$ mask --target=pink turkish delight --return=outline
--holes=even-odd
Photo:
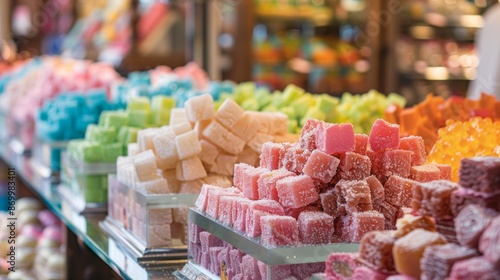
[[[383,230],[385,222],[383,214],[376,211],[367,211],[363,212],[358,212],[352,213],[352,220],[351,231],[350,236],[351,236],[350,240],[353,242],[359,242],[363,236],[365,234],[372,231],[379,230]]]
[[[453,192],[451,196],[451,204],[452,212],[455,216],[466,206],[470,204],[474,204],[482,206],[496,211],[500,211],[500,193],[491,195],[474,191],[470,189],[463,188],[459,188]]]
[[[489,262],[486,258],[481,256],[468,259],[457,262],[453,265],[450,275],[447,279],[454,280],[484,279],[498,280],[500,275],[500,269]]]
[[[281,144],[271,142],[267,142],[262,145],[262,150],[260,156],[260,166],[267,169],[274,170],[279,168],[281,159],[281,154],[283,149],[283,145]]]
[[[392,231],[372,231],[365,234],[361,240],[361,245],[360,249],[359,258],[360,262],[375,270],[387,273],[395,273],[395,268],[394,261],[392,252],[394,244],[396,240],[392,235]]]
[[[220,187],[207,184],[203,184],[201,191],[195,203],[196,208],[201,211],[205,212],[207,208],[209,195],[210,191],[215,190],[223,190]]]
[[[316,131],[321,124],[321,121],[320,121],[316,119],[307,119],[301,131],[301,134],[299,139],[299,143],[302,148],[305,149],[312,151],[316,149]]]
[[[415,181],[398,176],[393,174],[387,181],[384,185],[385,191],[385,200],[391,204],[398,207],[407,206],[411,206],[413,188],[416,183]]]
[[[406,178],[410,176],[411,162],[411,157],[413,152],[405,150],[401,150],[395,149],[397,150],[386,150],[384,154],[383,166],[382,175],[387,176],[398,175],[398,176]]]
[[[416,165],[420,165],[424,164],[427,158],[425,146],[423,138],[419,136],[408,136],[406,137],[402,137],[400,140],[399,149],[405,150],[413,152],[412,156],[411,157],[411,164],[412,166]]]
[[[258,167],[258,168],[251,167],[243,171],[242,180],[242,191],[245,196],[250,199],[254,200],[259,198],[258,191],[258,186],[257,182],[259,178],[266,170],[266,169]]]
[[[320,194],[320,199],[322,208],[324,213],[325,213],[332,216],[332,217],[336,217],[338,215],[337,208],[337,201],[338,199],[337,194],[334,190],[330,190],[328,191]]]
[[[207,215],[216,219],[220,218],[219,217],[220,196],[239,196],[238,194],[229,192],[225,189],[221,189],[219,190],[213,190],[208,193],[208,198],[206,211]]]
[[[356,260],[357,254],[347,253],[333,253],[328,256],[326,263],[326,271],[327,279],[343,279],[349,279],[353,275],[355,270],[357,266]]]
[[[271,215],[261,216],[261,224],[262,230],[261,243],[265,246],[271,247],[282,246],[291,246],[299,244],[299,234],[298,229],[297,222],[294,218],[286,216]]]
[[[333,217],[323,212],[304,211],[299,214],[297,221],[298,223],[299,233],[299,237],[300,241],[304,244],[325,244],[330,243],[331,237],[334,231],[334,221]]]
[[[499,251],[500,245],[500,216],[493,218],[490,223],[481,236],[479,244],[479,251],[483,254],[486,259],[498,268],[500,268],[500,249]]]
[[[287,177],[282,179],[277,182],[276,187],[278,193],[279,201],[282,206],[292,208],[299,208],[307,205],[318,200],[319,196],[317,191],[314,186],[312,178],[306,175],[297,175],[299,176]]]
[[[354,152],[362,155],[366,155],[368,144],[368,135],[362,134],[355,134],[355,147]]]
[[[397,149],[399,146],[400,133],[399,129],[399,125],[395,124],[391,124],[388,122],[381,119],[377,119],[374,123],[371,129],[369,136],[369,141],[370,147],[374,152],[382,151],[388,149]]]
[[[361,180],[366,178],[370,176],[371,164],[370,158],[367,156],[359,154],[352,152],[347,152],[341,156],[340,165],[339,169],[341,179],[348,180]]]
[[[441,176],[441,172],[439,168],[434,164],[427,164],[423,165],[417,166],[412,166],[410,170],[410,178],[413,180],[420,182],[428,182],[436,180],[439,180]]]
[[[340,161],[339,159],[333,156],[327,154],[319,150],[314,150],[309,157],[302,171],[306,175],[310,176],[310,177],[323,183],[329,183],[335,174],[336,174],[338,165],[339,165]]]
[[[413,189],[413,199],[411,205],[413,209],[418,211],[423,215],[428,215],[440,220],[448,220],[453,218],[453,214],[451,210],[451,196],[452,192],[458,189],[458,184],[445,180],[438,180],[436,181],[416,184]]]
[[[231,249],[229,253],[230,263],[230,268],[236,273],[241,273],[240,266],[240,265],[242,262],[243,257],[245,254],[238,249]]]
[[[260,276],[259,266],[258,268],[257,259],[249,255],[244,255],[246,256],[243,256],[241,265],[243,276],[244,274],[244,279],[258,279],[255,277]]]
[[[373,175],[371,175],[365,179],[370,189],[371,198],[373,203],[385,200],[385,192],[384,187],[377,178]]]
[[[342,180],[337,183],[336,187],[336,191],[338,196],[337,208],[340,214],[343,215],[349,213],[372,210],[372,204],[370,192],[370,189],[366,181],[348,181]]]
[[[246,228],[246,221],[249,207],[252,200],[245,198],[241,198],[234,202],[233,209],[232,217],[233,219],[233,225],[236,229],[240,231],[245,232]]]
[[[301,148],[297,145],[293,145],[286,148],[280,167],[282,167],[290,171],[294,172],[298,174],[302,172],[307,161],[311,154],[311,151]]]
[[[325,262],[319,262],[315,263],[311,263],[299,264],[292,265],[292,274],[296,280],[301,279],[309,279],[311,275],[316,274],[314,273],[324,272],[325,270]],[[294,279],[289,279],[292,280]]]
[[[222,240],[217,237],[214,235],[208,232],[204,231],[199,234],[200,241],[201,247],[201,252],[204,253],[209,253],[209,248],[216,247],[221,247],[222,245]]]
[[[318,149],[326,153],[331,155],[335,154],[339,154],[347,152],[354,151],[355,145],[355,139],[354,130],[352,124],[345,123],[343,124],[332,124],[323,122],[320,127],[316,131],[316,145]]]
[[[285,169],[279,169],[277,170],[272,170],[263,172],[258,179],[257,183],[258,187],[258,193],[259,199],[272,199],[278,201],[278,194],[276,188],[276,183],[281,179],[292,176],[295,176],[296,174],[292,172]]]

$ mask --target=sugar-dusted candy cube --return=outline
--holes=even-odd
[[[439,178],[442,180],[452,180],[452,169],[451,165],[447,164],[433,164],[440,170],[440,174]]]
[[[458,189],[458,184],[445,180],[438,180],[425,183],[416,183],[413,189],[413,197],[411,205],[413,209],[418,211],[423,215],[429,215],[439,220],[448,220],[453,218],[453,214],[451,211],[451,196],[452,192]]]
[[[188,122],[180,122],[182,123],[177,123],[170,126],[176,135],[180,135],[190,131],[193,129],[190,123]]]
[[[218,220],[219,218],[220,199],[223,196],[238,196],[238,194],[229,192],[228,193],[227,189],[220,189],[218,190],[213,190],[209,191],[206,212],[207,215],[214,218]]]
[[[435,222],[428,216],[414,216],[410,214],[406,214],[396,222],[397,230],[393,235],[396,239],[404,236],[416,229],[419,228],[435,232],[436,230]]]
[[[233,213],[236,213],[235,209],[237,201],[242,197],[238,196],[228,196],[224,195],[219,198],[219,203],[218,220],[224,224],[228,225],[228,226],[232,227],[235,217],[233,217]]]
[[[294,172],[298,174],[302,173],[307,161],[311,154],[309,150],[302,149],[297,145],[294,145],[285,147],[285,152],[283,157],[281,161],[281,166],[290,171]]]
[[[274,200],[264,199],[262,200],[257,200],[252,202],[249,207],[249,210],[252,211],[256,210],[263,211],[274,214],[279,215],[285,215],[284,210],[282,206],[276,201]]]
[[[343,153],[347,152],[354,151],[355,145],[355,141],[354,130],[352,124],[345,123],[343,124],[331,124],[323,122],[320,127],[316,131],[316,145],[318,149],[330,155]]]
[[[195,132],[198,138],[198,139],[202,139],[203,135],[203,132],[207,126],[208,127],[214,120],[212,119],[208,119],[210,120],[205,120],[196,122],[194,125],[193,129]]]
[[[366,156],[352,152],[347,152],[341,156],[340,164],[339,169],[340,178],[346,180],[362,180],[369,176],[370,176],[371,164],[370,157]]]
[[[287,246],[299,245],[299,233],[298,229],[297,222],[294,218],[286,216],[272,215],[269,215],[261,217],[261,221],[262,232],[261,241],[262,245],[270,247]]]
[[[148,222],[150,225],[154,225],[169,224],[173,222],[172,209],[165,208],[167,209],[151,209],[147,210],[147,216]]]
[[[385,200],[391,204],[400,207],[405,206],[409,207],[411,204],[413,194],[413,188],[416,183],[415,181],[408,179],[396,175],[392,175],[387,181],[384,185],[385,191]]]
[[[258,195],[259,199],[272,199],[277,201],[279,200],[278,195],[276,188],[276,184],[278,180],[295,175],[296,174],[292,172],[285,169],[278,169],[276,170],[264,171],[259,177],[257,182],[258,188]]]
[[[365,179],[370,189],[371,198],[373,203],[376,201],[381,201],[385,200],[385,192],[384,187],[377,178],[373,175],[371,175]]]
[[[352,222],[350,230],[350,240],[353,242],[359,242],[364,235],[369,232],[377,230],[384,230],[384,215],[376,211],[366,211],[364,212],[356,212],[352,213]]]
[[[200,238],[199,234],[203,231],[204,231],[202,228],[193,223],[189,223],[188,225],[189,229],[188,234],[190,243],[193,244],[201,244],[200,242]]]
[[[187,118],[186,109],[184,108],[172,108],[170,112],[170,118],[169,125],[172,126],[179,123],[185,123],[189,122]]]
[[[233,155],[225,154],[219,154],[216,159],[214,163],[214,164],[209,167],[209,171],[213,173],[228,176],[232,176],[234,171],[234,165],[237,161],[237,157]]]
[[[422,137],[418,136],[415,136],[411,135],[413,136],[408,136],[400,138],[399,149],[410,151],[414,153],[412,154],[411,158],[411,164],[412,166],[424,164],[427,158],[424,141]]]
[[[325,213],[332,216],[332,217],[336,217],[338,215],[337,208],[337,201],[338,199],[336,191],[332,189],[326,192],[320,193],[320,200],[323,211]]]
[[[152,128],[146,128],[148,129],[139,130],[137,134],[137,143],[141,152],[148,150],[153,150],[154,148],[153,141],[154,137],[158,134],[159,130],[160,129]]]
[[[302,171],[306,175],[323,183],[329,183],[335,174],[336,174],[338,165],[339,165],[340,161],[339,159],[333,156],[327,154],[319,150],[314,150],[309,157]]]
[[[152,150],[146,150],[148,151],[142,152],[134,157],[133,163],[137,177],[137,179],[141,182],[152,180],[158,178],[156,171],[157,168],[154,154]]]
[[[233,224],[236,229],[242,232],[246,232],[246,221],[249,207],[252,200],[245,198],[241,198],[237,200],[239,201],[235,201],[235,205],[233,209],[234,212],[232,214],[233,220]]]
[[[484,256],[479,256],[477,257],[471,258],[459,261],[454,264],[448,278],[446,279],[455,280],[482,279],[487,279],[496,280],[500,279],[500,269],[493,264],[488,261]]]
[[[439,169],[436,165],[432,164],[426,164],[424,165],[416,166],[412,166],[410,170],[410,178],[413,180],[420,182],[427,182],[431,181],[438,180],[440,179],[441,173]]]
[[[491,156],[487,157],[465,158],[461,160],[461,167],[459,171],[459,184],[465,188],[468,188],[479,192],[488,193],[496,193],[500,192],[500,158]]]
[[[325,244],[329,243],[334,231],[334,221],[333,217],[323,212],[304,211],[299,214],[297,221],[298,222],[299,234],[299,239],[301,243],[306,244]]]
[[[156,154],[156,160],[158,168],[163,169],[170,169],[175,168],[177,162],[179,158],[176,144],[175,140],[176,136],[172,129],[168,127],[164,127],[159,130],[155,135],[152,140],[154,150]]]
[[[283,145],[278,143],[268,142],[267,142],[262,145],[262,148],[260,156],[260,166],[267,169],[274,170],[279,168],[281,159],[281,154],[283,149]]]
[[[327,279],[339,279],[349,279],[353,275],[355,270],[357,266],[356,260],[357,254],[349,253],[333,253],[328,256],[326,263],[326,269],[325,271],[328,278]]]
[[[347,212],[351,213],[355,212],[366,211],[372,210],[372,204],[370,192],[370,189],[366,181],[350,181],[340,180],[335,187],[338,195],[338,200],[337,204],[338,210],[341,215],[345,215]]]
[[[470,204],[465,206],[454,219],[457,238],[460,244],[466,246],[473,248],[478,248],[480,238],[483,232],[489,224],[493,216],[491,212],[487,211],[484,207],[474,204]]]
[[[291,277],[292,271],[291,269],[292,265],[280,265],[278,266],[273,266],[269,267],[270,272],[269,279],[284,279],[288,277]],[[268,279],[268,265],[258,260],[258,264],[260,272],[261,279]]]
[[[155,247],[160,247],[171,246],[172,242],[171,235],[171,229],[170,224],[164,224],[162,225],[149,225],[148,228],[148,234],[147,239],[149,244],[147,245]]]
[[[394,243],[393,253],[396,270],[397,272],[419,279],[421,275],[420,261],[426,248],[433,245],[446,244],[446,239],[441,234],[434,232],[427,231],[423,229],[417,229],[400,238]]]
[[[235,271],[237,273],[241,273],[240,265],[242,262],[242,258],[243,260],[244,253],[237,249],[231,249],[229,253],[230,261],[231,266],[230,264],[231,269]]]
[[[243,181],[244,175],[246,172],[246,170],[250,170],[254,168],[256,168],[245,163],[238,163],[234,165],[234,170],[233,175],[234,173],[233,181],[233,185],[237,188],[241,190],[243,189]]]
[[[208,270],[210,269],[210,255],[207,251],[207,253],[203,253],[202,251],[201,256],[201,260],[200,265]]]
[[[237,154],[241,152],[245,146],[245,142],[236,136],[225,128],[220,124],[216,122],[212,122],[203,132],[203,136],[213,144],[225,151],[231,154]]]
[[[367,233],[362,237],[361,242],[359,257],[361,262],[366,265],[372,269],[383,272],[387,273],[391,273],[395,272],[394,260],[392,250],[393,252],[393,247],[396,240],[392,235],[391,231],[372,231]]]
[[[374,152],[382,151],[388,149],[398,149],[399,145],[400,134],[399,125],[395,124],[391,124],[381,119],[377,119],[372,126],[369,136],[369,141],[370,147]]]
[[[85,135],[85,140],[93,142],[101,143],[102,144],[113,143],[115,140],[116,136],[116,132],[117,132],[115,127],[107,127],[99,126],[94,124],[90,124],[87,128]]]
[[[140,182],[137,185],[137,190],[143,193],[148,194],[167,194],[172,192],[169,187],[168,184],[167,180],[163,178],[158,178],[156,179]]]
[[[481,236],[479,244],[479,250],[484,256],[484,257],[498,268],[500,267],[500,249],[499,251],[500,245],[500,216],[495,216],[497,217],[493,218]]]
[[[295,208],[299,208],[307,205],[318,200],[319,196],[317,191],[314,186],[312,178],[306,175],[298,175],[284,178],[277,181],[276,188],[278,193],[279,201],[284,207]]]
[[[258,167],[257,168],[249,166],[244,170],[242,172],[241,188],[243,193],[247,198],[252,199],[258,199],[259,195],[258,194],[258,179],[266,170],[266,169]],[[236,181],[235,184],[236,186]]]
[[[198,155],[202,149],[200,143],[196,134],[193,130],[176,136],[175,143],[180,160],[182,160]]]
[[[242,152],[237,155],[237,162],[245,163],[250,165],[253,166],[259,166],[260,160],[260,154],[256,152],[251,148],[247,145],[246,144]]]
[[[129,143],[127,146],[127,155],[129,156],[133,156],[139,153],[139,148],[137,144],[138,143]],[[158,163],[157,164],[158,166]]]
[[[241,117],[243,115],[244,111],[233,99],[229,98],[227,98],[221,105],[217,111],[216,116],[216,120],[227,128],[231,129]]]
[[[219,247],[223,246],[223,244],[222,240],[217,237],[209,232],[205,231],[201,231],[199,235],[200,242],[201,246],[201,249],[202,253],[209,253],[209,249],[212,247]]]
[[[277,215],[284,215],[284,211],[281,205],[277,202],[273,200],[257,200],[259,201],[254,201],[250,203],[247,214],[246,219],[246,223],[245,230],[248,236],[253,237],[258,237],[261,233],[261,217],[272,214]]]
[[[196,208],[201,211],[204,212],[206,211],[208,203],[209,192],[213,191],[214,190],[222,190],[222,188],[217,186],[206,184],[204,184],[201,189],[200,195],[198,197],[195,203]]]
[[[500,193],[496,194],[487,194],[474,191],[470,189],[463,188],[459,188],[453,192],[451,196],[451,203],[452,213],[456,216],[466,205],[473,204],[479,205],[496,211],[500,211],[500,203],[497,202],[500,201]]]
[[[232,126],[231,130],[234,134],[245,142],[249,142],[255,135],[257,132],[259,128],[258,121],[253,118],[250,112],[244,112],[243,114],[236,123]]]
[[[427,247],[420,262],[420,266],[422,271],[421,279],[446,279],[449,274],[454,263],[477,256],[477,250],[451,243],[448,244],[431,246]]]
[[[365,155],[366,155],[368,144],[368,135],[364,134],[355,134],[355,147],[354,152],[358,154]]]
[[[201,147],[201,151],[199,155],[198,156],[202,162],[208,165],[212,165],[214,164],[216,159],[219,154],[219,149],[208,141],[202,139],[202,140],[199,141]]]
[[[272,135],[283,135],[287,133],[288,131],[288,118],[285,114],[277,112],[265,112],[264,114],[268,115],[268,121],[267,123],[268,133]]]
[[[387,176],[398,175],[398,176],[406,178],[410,176],[411,162],[411,157],[413,153],[412,151],[403,150],[397,149],[394,150],[386,150],[384,154],[384,158],[382,168],[382,175]]]
[[[386,201],[381,202],[383,203],[377,204],[377,208],[373,209],[383,214],[385,219],[385,228],[383,229],[390,230],[391,230],[395,228],[397,218],[398,218],[399,207],[394,206]]]
[[[361,266],[357,266],[354,272],[354,273],[350,279],[355,280],[386,280],[389,275],[367,267]]]
[[[185,105],[186,116],[189,121],[194,123],[195,122],[215,118],[215,112],[214,108],[213,99],[210,94],[204,94],[198,96],[192,97],[187,100],[184,105]]]
[[[261,152],[262,145],[267,142],[273,141],[273,136],[272,136],[268,134],[257,132],[248,142],[247,144],[250,148],[256,152]]]
[[[176,170],[176,176],[179,181],[190,181],[202,178],[207,176],[206,171],[201,161],[198,157],[193,157],[178,162]]]
[[[257,263],[257,259],[249,255],[246,255],[242,257],[242,261],[241,265],[243,274],[244,275],[244,279],[259,279],[257,278],[260,274],[259,268]]]
[[[318,262],[314,263],[308,263],[291,265],[292,273],[293,276],[284,279],[290,280],[307,279],[312,275],[316,273],[323,272],[325,271],[326,265],[325,267],[325,262]]]
[[[299,143],[302,148],[305,149],[312,151],[316,149],[316,131],[321,124],[321,121],[317,120],[318,119],[308,118],[302,127],[301,134],[299,139]]]

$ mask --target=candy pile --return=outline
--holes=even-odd
[[[417,135],[423,137],[427,152],[429,152],[438,138],[438,129],[444,127],[447,120],[466,122],[471,118],[476,117],[487,117],[495,120],[500,118],[500,101],[496,101],[494,96],[483,93],[479,100],[466,99],[461,97],[451,97],[445,101],[442,97],[428,95],[425,100],[413,107],[403,109],[395,104],[388,107],[385,112],[385,119],[392,123],[400,123],[402,135]]]
[[[449,179],[451,167],[444,165],[422,165],[426,156],[421,137],[399,137],[399,128],[380,119],[375,122],[369,135],[355,134],[351,124],[332,124],[310,119],[305,125],[298,143],[265,143],[262,148],[259,167],[253,167],[243,163],[236,164],[234,168],[234,188],[224,189],[216,186],[204,185],[196,204],[198,210],[228,226],[253,238],[259,238],[262,245],[271,247],[304,244],[323,244],[333,242],[358,242],[365,233],[373,230],[392,229],[398,216],[402,215],[403,207],[410,206],[413,188],[417,183],[439,179]]]
[[[464,122],[460,121],[448,121],[446,127],[439,129],[439,137],[429,154],[428,158],[428,162],[447,164],[452,165],[452,180],[456,182],[458,178],[459,163],[462,158],[468,158],[478,156],[500,156],[500,120],[494,121],[488,118],[476,117]]]
[[[458,212],[453,200],[453,194],[457,192],[455,184],[449,181],[440,180],[427,183],[418,184],[413,193],[413,211],[397,221],[397,231],[373,231],[362,237],[360,253],[348,255],[342,254],[332,254],[326,263],[326,277],[337,279],[392,279],[499,279],[500,273],[500,214],[494,210],[472,202],[460,206]],[[461,172],[465,178],[459,182],[467,188],[498,193],[500,189],[500,158],[475,158],[463,160]],[[448,221],[447,228],[443,226],[443,221]],[[495,206],[499,205],[500,201],[497,197]]]
[[[318,263],[314,263],[287,265],[269,266],[235,247],[223,241],[212,234],[193,224],[189,224],[189,255],[195,263],[199,264],[211,272],[216,275],[221,275],[222,270],[228,279],[286,279],[291,280],[306,279],[313,274],[326,270],[324,262]],[[223,262],[226,264],[225,271],[220,267]]]
[[[11,239],[9,239],[9,231],[5,231],[0,238],[0,252],[5,259],[1,259],[0,274],[9,274],[9,278],[21,274],[29,275],[33,278],[22,278],[25,279],[36,279],[31,275],[38,274],[38,279],[65,279],[65,256],[61,248],[63,240],[61,228],[61,222],[48,210],[42,210],[41,205],[37,200],[30,198],[22,198],[17,201],[16,210],[17,222],[15,245],[15,252],[10,249],[13,244]],[[7,221],[8,216],[6,214],[1,216],[2,223],[9,224]],[[15,266],[16,272],[8,272],[7,267]],[[13,258],[14,262],[9,264]],[[10,256],[15,253],[14,257]]]

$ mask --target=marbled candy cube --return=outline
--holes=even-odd
[[[400,137],[399,125],[395,124],[391,124],[381,119],[377,119],[374,123],[371,129],[369,136],[369,142],[371,150],[376,152],[381,151],[388,149],[397,149],[399,146],[399,141]]]
[[[206,171],[201,161],[198,157],[193,157],[178,162],[176,170],[176,176],[179,181],[190,181],[206,177],[207,175]]]
[[[302,148],[305,149],[312,151],[316,149],[316,132],[317,128],[321,125],[321,121],[317,120],[318,119],[308,118],[302,128],[301,133],[299,140],[299,143]]]
[[[204,94],[198,96],[192,97],[187,100],[184,105],[185,105],[186,116],[189,121],[193,123],[199,121],[215,118],[215,113],[212,96],[209,94]]]
[[[278,143],[268,142],[267,142],[262,145],[262,151],[260,155],[260,167],[266,168],[272,170],[278,169],[280,165],[281,158],[281,154],[283,149],[283,145]]]
[[[364,134],[355,134],[355,147],[354,152],[358,154],[365,155],[366,155],[368,144],[368,135]]]
[[[288,146],[285,149],[284,155],[281,161],[281,167],[298,174],[302,173],[307,161],[311,154],[312,153],[308,150],[303,149],[296,145]]]
[[[333,156],[327,154],[319,150],[314,150],[309,157],[302,171],[306,175],[310,176],[310,177],[323,183],[329,183],[335,174],[336,174],[338,165],[339,165],[340,161],[339,159]]]
[[[347,152],[354,151],[355,145],[355,141],[354,130],[352,124],[344,123],[346,124],[331,124],[323,122],[320,127],[316,131],[316,145],[318,149],[326,153],[331,155],[335,154],[339,154]]]
[[[459,171],[459,184],[465,188],[471,189],[475,191],[487,193],[500,193],[500,158],[491,156],[489,157],[466,158],[461,160],[461,167]]]
[[[251,112],[244,112],[242,116],[239,119],[233,126],[230,131],[245,142],[249,142],[255,135],[257,132],[259,128],[258,121],[254,119],[250,113]]]
[[[385,200],[391,204],[398,207],[407,206],[408,208],[411,204],[413,193],[412,195],[414,186],[417,182],[396,175],[392,175],[387,181],[384,185],[385,191]]]
[[[446,239],[441,234],[420,229],[416,229],[405,236],[397,240],[394,245],[393,252],[396,270],[399,273],[419,279],[421,275],[420,261],[426,248],[433,245],[446,244]]]
[[[216,120],[227,128],[229,129],[233,127],[238,120],[240,119],[244,112],[244,111],[235,101],[230,98],[227,98],[222,104],[219,108],[216,114]]]
[[[158,176],[156,172],[157,167],[156,164],[155,156],[152,150],[146,150],[148,151],[142,152],[134,157],[133,162],[137,178],[140,182],[143,182],[156,179]]]
[[[278,169],[276,170],[266,171],[262,173],[259,177],[257,182],[258,188],[258,199],[270,199],[278,201],[279,200],[278,193],[276,189],[276,183],[281,179],[292,176],[295,176],[296,174],[292,172],[285,169]]]
[[[319,196],[317,191],[314,186],[312,178],[306,175],[300,175],[298,176],[288,177],[281,179],[277,181],[276,187],[278,194],[280,204],[285,207],[294,208],[299,208],[307,205],[318,200]]]
[[[262,232],[261,241],[262,245],[270,247],[287,246],[293,246],[299,244],[299,234],[298,229],[297,222],[294,218],[285,216],[272,215],[262,216],[261,221]]]
[[[332,216],[333,217],[335,217],[339,215],[337,211],[337,201],[338,199],[336,191],[333,189],[326,192],[320,194],[320,200],[322,208],[324,212],[325,213]]]
[[[453,192],[451,196],[451,204],[452,212],[455,216],[466,206],[470,204],[474,204],[497,211],[500,211],[500,193],[491,195],[473,191],[472,189],[459,188]]]
[[[372,203],[379,202],[385,200],[385,192],[384,187],[377,178],[373,175],[371,175],[365,179],[370,189],[371,199],[372,199]]]
[[[346,180],[362,180],[370,176],[371,164],[370,157],[366,156],[352,152],[347,152],[341,156],[340,164],[339,169],[340,178]]]
[[[421,165],[425,163],[427,158],[424,141],[422,137],[418,136],[405,136],[407,137],[402,137],[400,140],[399,149],[405,150],[413,152],[412,156],[411,157],[411,165],[413,166],[417,165]]]
[[[338,196],[337,208],[340,214],[343,215],[349,213],[372,210],[372,204],[370,192],[370,189],[366,181],[349,181],[341,180],[336,184],[336,189]]]
[[[198,155],[202,150],[200,143],[196,134],[192,129],[190,131],[177,136],[176,135],[175,142],[180,161]]]
[[[201,189],[200,195],[198,197],[195,203],[196,208],[201,211],[204,212],[206,211],[208,203],[209,192],[215,190],[224,190],[220,187],[208,184],[204,184]]]
[[[396,240],[392,235],[391,231],[372,231],[364,235],[361,240],[361,244],[359,256],[361,262],[369,267],[374,270],[383,272],[387,273],[391,273],[395,272],[394,260],[393,255],[393,247]]]
[[[478,205],[471,204],[464,207],[455,218],[454,220],[457,237],[460,244],[472,248],[478,248],[479,240],[481,236],[493,217],[493,215],[483,207]]]
[[[213,173],[222,175],[227,176],[232,176],[234,171],[234,166],[237,160],[237,156],[226,154],[222,154],[222,153],[217,156],[217,157],[213,165],[209,166],[209,171]]]
[[[376,211],[366,211],[364,212],[356,212],[352,213],[352,222],[350,230],[350,240],[353,242],[359,242],[364,235],[369,232],[377,230],[384,230],[384,215]]]
[[[482,256],[471,258],[456,262],[453,266],[450,274],[447,279],[454,280],[482,279],[489,279],[496,280],[500,279],[500,269],[489,262],[486,258]]]
[[[212,143],[223,150],[231,154],[237,154],[241,152],[245,146],[245,142],[236,136],[217,122],[212,122],[203,132],[203,136]]]
[[[325,271],[328,278],[327,279],[343,279],[349,279],[353,275],[355,270],[357,266],[356,262],[357,254],[349,253],[333,253],[328,256],[326,263],[326,269]]]
[[[411,205],[413,209],[419,211],[423,215],[429,215],[439,220],[448,220],[453,218],[453,214],[451,211],[451,200],[450,200],[452,192],[458,189],[458,185],[450,181],[442,180],[438,180],[436,181],[416,184],[413,189],[413,197]]]
[[[449,274],[454,263],[477,256],[477,251],[473,249],[462,246],[456,244],[448,243],[449,244],[431,246],[427,247],[424,252],[422,259],[420,261],[420,265],[422,272],[421,279],[445,279]]]
[[[308,211],[304,211],[299,214],[297,221],[298,223],[299,235],[299,239],[301,243],[306,244],[325,244],[329,243],[334,231],[334,221],[333,217],[325,213],[319,212]]]
[[[440,170],[436,165],[432,164],[427,164],[423,165],[417,166],[412,166],[410,170],[410,179],[420,182],[431,182],[429,181],[439,180],[441,176],[441,172]]]
[[[496,216],[496,217],[492,219],[490,223],[481,236],[479,244],[479,251],[483,254],[486,259],[498,268],[500,267],[500,249],[499,251],[500,245],[500,216]]]
[[[384,158],[382,168],[382,175],[387,176],[398,175],[398,176],[406,178],[410,176],[411,162],[411,157],[413,153],[412,151],[402,150],[398,149],[394,150],[386,150],[384,154]]]
[[[159,130],[157,134],[153,138],[153,147],[156,154],[156,160],[158,168],[163,169],[171,169],[175,168],[179,157],[175,140],[176,136],[173,130],[168,127],[164,127]]]

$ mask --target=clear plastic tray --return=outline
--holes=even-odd
[[[193,206],[199,194],[162,194],[154,195],[141,193],[130,187],[119,182],[115,175],[110,175],[108,180],[109,184],[108,190],[109,194],[108,213],[111,219],[126,230],[136,238],[141,247],[145,249],[154,248],[177,247],[185,247],[187,243],[187,214],[188,208]]]
[[[48,167],[53,171],[60,171],[62,166],[62,155],[66,148],[69,141],[47,141],[37,138],[36,138],[34,143],[33,150],[33,158],[37,160],[40,163]]]

